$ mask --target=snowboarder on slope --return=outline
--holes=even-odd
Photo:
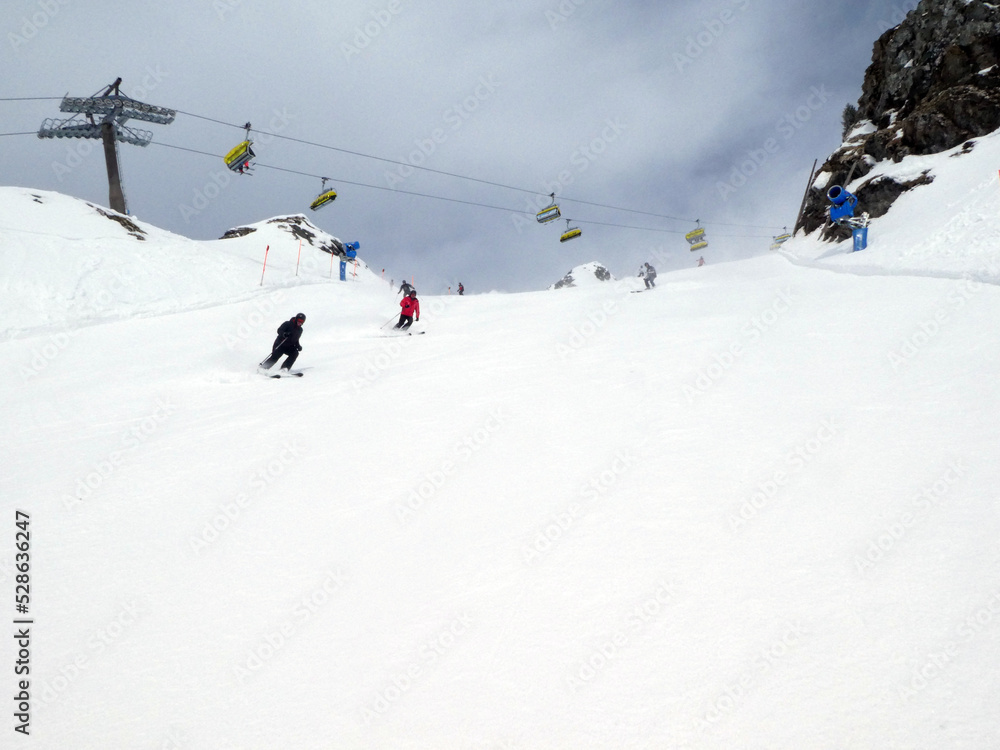
[[[640,270],[639,277],[644,279],[646,290],[655,287],[656,270],[647,262]]]
[[[459,282],[457,290],[459,295],[462,296],[464,295],[464,287],[461,282]]]
[[[290,370],[302,348],[299,342],[302,332],[302,326],[306,319],[305,314],[300,312],[294,317],[282,323],[277,330],[277,336],[272,346],[272,353],[258,366],[265,370],[269,369],[284,355],[288,356],[280,369],[286,372]]]
[[[400,303],[401,309],[400,319],[394,328],[404,330],[408,329],[415,319],[419,321],[420,310],[416,291],[412,289],[404,296]]]

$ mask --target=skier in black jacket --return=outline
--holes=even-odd
[[[283,355],[288,355],[280,369],[284,371],[290,370],[302,348],[299,342],[302,332],[302,326],[306,319],[305,313],[298,313],[296,316],[282,323],[277,330],[277,336],[273,344],[271,355],[261,362],[259,366],[266,370],[271,368]]]

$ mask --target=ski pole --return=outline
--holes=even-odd
[[[397,316],[394,314],[392,317],[380,326],[380,330],[382,329],[391,322],[396,319]]]

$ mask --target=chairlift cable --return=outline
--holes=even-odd
[[[436,195],[353,181],[326,176],[329,181],[339,184],[345,184],[432,199],[517,214],[530,215],[529,212],[519,209]],[[654,232],[677,234],[684,234],[683,230],[669,230],[660,228],[644,227],[585,220],[573,220],[578,223]],[[256,162],[257,167],[306,177],[323,179],[324,175],[315,174],[298,170]],[[213,158],[218,158],[217,154],[181,146],[152,141],[151,144],[188,152]],[[759,235],[720,235],[720,237],[742,237],[755,238]]]
[[[413,169],[516,191],[532,195],[540,195],[539,190],[533,190],[431,168],[342,148],[257,129],[260,134],[297,143],[406,167]],[[591,206],[655,217],[675,221],[690,223],[694,219],[668,215],[587,201],[565,196],[559,196],[561,201],[578,203]],[[177,109],[177,113],[231,127],[241,128],[242,126],[216,119],[203,116]],[[773,229],[773,226],[736,224],[734,223],[710,222],[717,226],[743,227],[757,229]]]
[[[360,152],[262,130],[256,130],[258,134],[311,146],[396,165],[449,177],[533,195],[541,195],[538,191],[436,169]],[[583,200],[561,195],[560,200],[596,207],[654,217],[673,221],[692,222],[690,218],[679,217]],[[238,129],[245,129],[246,125],[240,125],[178,109],[174,109],[175,113]],[[0,101],[32,101],[59,100],[64,97],[0,97]],[[742,227],[750,229],[773,229],[772,226],[742,224],[719,222],[709,222],[717,226]],[[416,195],[424,195],[419,193],[356,183],[346,183]],[[423,197],[437,197],[441,199],[467,203],[471,205],[486,205],[429,195]],[[33,135],[35,132],[3,134],[0,135]],[[649,231],[661,231],[669,233],[682,233],[675,230],[661,230],[649,229]],[[514,211],[518,213],[529,213],[525,211]]]

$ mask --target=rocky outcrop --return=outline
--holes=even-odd
[[[289,216],[276,217],[253,226],[245,226],[233,228],[226,231],[220,239],[231,239],[245,236],[258,230],[262,225],[275,224],[279,229],[287,232],[297,239],[309,244],[318,249],[336,256],[346,257],[346,250],[344,244],[339,240],[313,225],[304,215],[298,214]]]
[[[570,271],[559,281],[548,288],[551,289],[557,289],[587,285],[598,282],[603,282],[613,280],[612,274],[602,265],[596,262],[591,262],[574,268]]]
[[[828,226],[825,190],[833,184],[846,185],[859,197],[859,209],[868,212],[873,218],[884,214],[901,193],[932,180],[929,174],[902,183],[883,176],[869,181],[861,180],[882,160],[900,161],[907,156],[938,153],[965,144],[964,152],[973,149],[972,139],[1000,129],[1000,6],[981,0],[922,0],[901,24],[885,32],[875,43],[871,63],[866,72],[858,105],[858,120],[841,147],[824,163],[808,196],[806,207],[797,227],[808,233],[823,227],[824,239],[841,239],[850,234],[845,228]]]

